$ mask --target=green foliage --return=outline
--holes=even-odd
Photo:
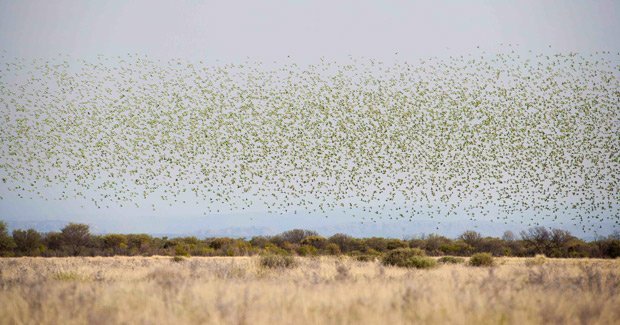
[[[341,250],[339,246],[337,244],[333,243],[330,243],[326,245],[326,249],[325,250],[328,254],[333,255],[339,255],[341,254]]]
[[[383,265],[392,266],[406,267],[425,268],[432,267],[436,265],[436,261],[434,259],[427,257],[424,251],[420,249],[416,248],[400,248],[391,251],[386,254],[382,261]]]
[[[83,252],[84,248],[88,246],[90,238],[89,226],[84,224],[70,223],[62,229],[60,233],[63,247],[68,251],[70,255],[77,256]]]
[[[265,246],[264,250],[265,254],[270,255],[290,255],[290,252],[286,250],[276,246],[272,244],[269,244]]]
[[[0,221],[0,256],[6,256],[11,255],[12,250],[15,248],[15,244],[13,239],[8,233],[6,223],[2,221]]]
[[[616,258],[620,257],[620,240],[616,239],[612,240],[608,240],[604,246],[603,251],[603,252],[607,257],[612,258]]]
[[[186,256],[184,257],[190,256],[190,255],[185,246],[181,244],[182,245],[179,245],[175,246],[175,256]]]
[[[354,250],[357,250],[359,245],[358,244],[356,239],[348,235],[338,233],[340,234],[335,234],[328,239],[329,242],[334,244],[338,246],[340,252],[345,253],[350,252]]]
[[[325,248],[328,243],[327,239],[321,236],[308,236],[303,239],[300,243],[303,245],[308,245],[320,250]]]
[[[447,254],[458,255],[462,256],[471,254],[474,250],[474,248],[468,244],[461,240],[457,240],[452,242],[443,244],[439,247],[439,249],[442,253]]]
[[[555,257],[573,258],[584,257],[615,258],[620,256],[620,234],[590,242],[586,242],[571,235],[565,231],[534,228],[522,233],[523,239],[516,239],[510,232],[502,238],[482,237],[477,233],[467,232],[458,239],[453,240],[439,235],[432,235],[407,241],[377,237],[361,239],[342,234],[333,235],[327,239],[306,230],[298,230],[282,233],[285,235],[255,237],[250,240],[221,237],[201,239],[194,237],[189,237],[169,239],[165,237],[159,238],[144,234],[119,234],[91,235],[87,225],[69,224],[60,231],[42,234],[32,229],[26,230],[15,230],[9,236],[5,222],[0,221],[0,256],[74,256],[78,255],[107,256],[116,255],[219,256],[278,255],[291,255],[312,256],[321,254],[334,255],[346,254],[360,261],[370,261],[385,254],[387,263],[396,258],[406,259],[403,254],[423,256],[427,253],[434,256],[440,255],[468,256],[475,252],[487,252],[494,256],[502,256],[506,255],[528,257],[538,254]],[[308,235],[294,244],[282,238],[296,241],[303,235]],[[476,244],[475,248],[465,242],[465,239]]]
[[[274,269],[278,269],[293,268],[297,266],[298,264],[294,257],[290,256],[280,255],[264,255],[266,256],[261,256],[260,261],[260,265],[265,268]]]
[[[317,255],[318,250],[314,246],[306,245],[302,245],[297,249],[297,253],[301,256],[313,256]]]
[[[489,253],[478,253],[471,256],[469,262],[469,266],[484,267],[492,266],[495,264],[493,256]]]
[[[443,254],[440,249],[441,247],[451,243],[452,241],[446,237],[435,234],[432,234],[427,237],[421,242],[422,246],[414,246],[417,243],[410,244],[410,247],[417,247],[422,248],[431,255],[441,255]]]
[[[443,256],[438,259],[438,263],[445,264],[459,264],[464,263],[465,259],[461,257],[449,256]]]
[[[17,254],[22,255],[38,256],[41,252],[42,244],[41,239],[41,235],[33,229],[29,229],[25,231],[23,230],[14,230],[12,234],[16,246],[15,250]]]
[[[388,239],[386,244],[387,250],[392,250],[400,248],[408,248],[409,246],[407,242],[403,240],[397,239]]]
[[[184,256],[176,255],[172,257],[171,261],[175,263],[181,263],[185,261],[187,259]]]
[[[363,254],[361,255],[355,255],[354,257],[357,261],[364,262],[370,262],[374,261],[379,257],[376,255]]]
[[[354,252],[353,254],[354,258],[358,261],[365,262],[375,261],[377,259],[381,258],[382,254],[372,249],[368,249],[367,251],[363,253],[359,252]]]

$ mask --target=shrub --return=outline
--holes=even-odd
[[[14,241],[12,237],[8,235],[7,227],[5,223],[2,221],[0,221],[0,256],[8,256],[15,246],[16,246]]]
[[[459,240],[449,243],[442,244],[439,248],[440,251],[445,254],[458,255],[468,255],[473,252],[474,248],[468,244],[461,240]]]
[[[175,257],[178,256],[189,256],[189,253],[186,248],[182,245],[179,245],[175,246]]]
[[[318,233],[315,231],[300,229],[295,229],[287,231],[286,231],[276,236],[280,237],[283,241],[296,244],[299,244],[304,238],[312,236],[313,237],[318,237]]]
[[[286,250],[285,250],[270,243],[265,246],[264,251],[269,255],[290,255],[290,252]]]
[[[309,245],[317,249],[324,249],[327,244],[328,243],[326,238],[319,236],[308,236],[303,239],[300,244],[303,245]]]
[[[336,244],[334,243],[330,243],[326,245],[326,252],[331,255],[340,255],[341,253],[340,247]]]
[[[301,256],[313,256],[317,255],[317,249],[313,246],[307,245],[303,245],[297,249],[297,253]]]
[[[197,246],[199,247],[192,248],[190,252],[188,253],[192,256],[211,256],[215,255],[216,251],[213,248],[204,246]]]
[[[278,255],[265,255],[260,258],[260,264],[262,267],[274,269],[293,268],[297,266],[297,261],[292,256]]]
[[[328,238],[329,242],[337,245],[339,249],[339,252],[349,252],[356,249],[359,249],[358,244],[359,240],[356,239],[348,235],[344,234],[336,234]]]
[[[396,249],[391,251],[386,254],[383,260],[383,265],[401,266],[408,259],[414,256],[424,256],[426,255],[424,251],[418,248],[402,248]]]
[[[460,257],[448,256],[444,256],[438,259],[438,261],[439,263],[444,264],[457,264],[464,263],[464,258]]]
[[[546,262],[546,258],[545,255],[541,254],[537,254],[534,258],[530,258],[525,261],[525,265],[528,266],[542,265]]]
[[[180,263],[185,261],[185,257],[177,255],[177,256],[172,257],[172,262],[176,263]]]
[[[358,261],[365,262],[369,262],[374,261],[380,258],[381,258],[381,254],[377,252],[371,250],[371,251],[364,253],[360,253],[352,256]]]
[[[494,261],[493,256],[489,253],[478,253],[471,256],[469,261],[469,265],[479,267],[489,266],[493,266],[494,265]]]
[[[406,261],[405,267],[422,269],[431,268],[435,267],[437,265],[437,261],[434,259],[430,257],[422,256],[413,256]]]
[[[363,262],[367,262],[374,261],[376,258],[377,257],[373,255],[369,255],[365,254],[363,255],[359,255],[355,256],[355,259],[358,261]]]
[[[427,257],[424,251],[420,249],[416,248],[399,248],[391,251],[387,253],[382,262],[384,265],[404,267],[424,268],[428,268],[436,266],[436,261],[434,259]]]

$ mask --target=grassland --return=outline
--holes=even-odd
[[[620,318],[620,260],[572,259],[547,259],[501,258],[494,267],[474,267],[463,264],[447,264],[424,270],[382,266],[378,261],[361,262],[347,257],[298,258],[297,267],[274,269],[261,266],[258,257],[195,257],[175,262],[169,257],[79,257],[75,258],[0,258],[0,324],[62,324],[83,323],[168,324],[191,323],[226,324],[394,324],[430,323],[489,324],[563,323],[568,324],[615,324]]]

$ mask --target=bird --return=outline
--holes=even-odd
[[[75,59],[64,56],[39,59],[3,58],[0,74],[0,187],[19,196],[61,200],[86,198],[97,208],[135,204],[140,199],[157,198],[157,205],[188,203],[187,194],[208,205],[203,216],[264,205],[271,214],[296,216],[311,212],[326,218],[338,210],[350,210],[352,217],[375,222],[384,218],[413,221],[423,214],[441,224],[441,218],[508,220],[537,224],[547,220],[558,222],[572,220],[590,228],[620,220],[620,128],[618,55],[609,52],[553,54],[519,50],[509,44],[506,51],[386,63],[378,59],[349,56],[347,62],[325,59],[302,67],[290,58],[271,67],[249,59],[239,64],[198,62],[177,58],[165,62],[140,55]],[[54,194],[50,187],[62,188]]]

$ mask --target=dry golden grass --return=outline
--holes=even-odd
[[[399,324],[426,323],[487,324],[567,323],[612,324],[620,320],[620,260],[573,260],[551,259],[540,265],[526,264],[526,259],[510,258],[500,259],[495,267],[479,268],[463,265],[444,265],[428,270],[406,269],[382,266],[377,262],[359,262],[345,257],[300,258],[297,268],[277,270],[262,268],[257,257],[209,258],[190,258],[176,263],[169,257],[97,257],[91,258],[0,258],[0,324],[63,324],[82,323],[169,324],[192,323],[227,324]]]

